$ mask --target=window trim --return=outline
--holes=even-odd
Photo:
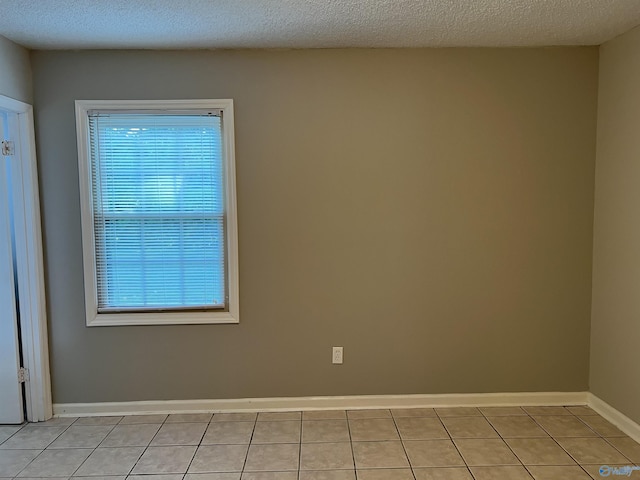
[[[239,281],[235,157],[233,99],[198,99],[191,100],[76,100],[75,104],[81,215],[86,322],[87,326],[157,325],[194,324],[220,324],[239,323]],[[184,111],[213,109],[222,111],[222,130],[225,177],[225,199],[228,290],[228,311],[187,311],[107,313],[98,313],[95,244],[91,190],[91,169],[90,162],[88,113],[93,110],[146,111]]]

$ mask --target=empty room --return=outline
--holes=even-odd
[[[327,1],[126,0],[0,1],[0,478],[77,480],[577,480],[640,476],[640,153],[640,0]]]

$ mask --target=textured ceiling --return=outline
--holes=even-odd
[[[593,45],[602,43],[640,24],[640,0],[0,0],[0,34],[27,47],[39,49],[124,48],[275,48],[365,47]]]

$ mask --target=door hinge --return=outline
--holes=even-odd
[[[18,371],[18,382],[20,383],[24,383],[28,381],[29,381],[29,372],[27,368],[21,367]]]
[[[5,156],[13,156],[15,153],[15,145],[13,141],[7,140],[3,140],[1,143],[2,155]]]

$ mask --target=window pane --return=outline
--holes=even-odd
[[[223,307],[226,299],[224,246],[224,191],[220,117],[204,115],[174,115],[100,114],[90,116],[90,144],[92,156],[92,178],[99,310],[138,308]]]

